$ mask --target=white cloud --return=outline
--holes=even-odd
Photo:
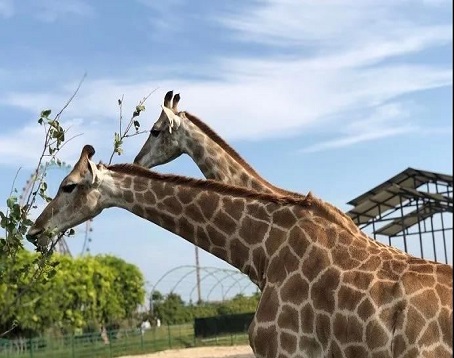
[[[85,2],[80,0],[67,0],[63,1],[55,0],[42,0],[37,4],[37,10],[36,17],[43,21],[49,22],[53,22],[60,18],[67,16],[73,16],[75,15],[84,17],[93,15],[94,11],[92,6]]]
[[[450,26],[423,26],[410,31],[406,31],[400,34],[396,34],[392,38],[384,39],[377,39],[377,41],[372,41],[356,48],[348,48],[345,52],[328,55],[322,58],[317,57],[306,62],[315,68],[325,68],[329,69],[351,67],[349,68],[375,64],[384,60],[388,60],[399,56],[412,54],[435,46],[446,45],[452,42],[452,30]]]
[[[320,2],[309,2],[289,0],[270,0],[265,3],[257,1],[256,6],[248,8],[248,12],[241,8],[216,20],[238,32],[238,39],[280,46],[289,46],[301,45],[303,49],[309,47],[320,49],[324,51],[348,47],[354,47],[381,40],[393,38],[403,32],[412,32],[415,28],[415,24],[421,26],[427,19],[432,6],[432,1],[411,1],[412,8],[424,9],[418,13],[410,11],[405,1],[383,1],[367,0],[359,2],[352,0],[331,0]],[[420,19],[416,15],[424,14]]]
[[[363,2],[353,4],[349,1],[344,1],[340,3],[336,1],[312,2],[306,2],[286,0],[282,1],[271,0],[251,8],[246,13],[241,10],[219,19],[220,22],[238,31],[238,37],[245,40],[283,46],[301,44],[310,45],[312,41],[328,41],[341,35],[352,32],[358,22],[364,21],[365,13],[369,13],[378,6],[367,5]],[[340,24],[346,25],[341,28]]]
[[[159,85],[160,89],[148,99],[146,112],[139,118],[144,128],[148,128],[159,114],[159,106],[166,91],[172,89],[182,94],[181,108],[197,115],[229,140],[246,139],[254,140],[281,136],[299,132],[323,124],[338,113],[360,111],[372,106],[376,106],[413,92],[452,85],[452,70],[416,65],[392,65],[377,67],[349,68],[339,69],[316,68],[304,61],[280,61],[226,60],[220,66],[228,81],[186,81],[176,80],[133,83],[120,80],[87,80],[79,94],[65,114],[65,118],[81,117],[88,126],[79,130],[87,134],[88,127],[93,139],[103,138],[117,130],[118,116],[117,99],[125,94],[125,120],[129,118],[133,108],[141,98]],[[63,103],[71,92],[68,87],[55,93],[11,93],[4,96],[3,102],[39,113],[44,104],[54,105]],[[7,141],[10,148],[17,147],[21,142],[22,135],[8,135],[8,139],[0,136],[0,143]],[[107,137],[107,143],[111,144],[111,138]]]
[[[179,21],[175,21],[175,17],[174,15],[178,12],[178,8],[181,6],[182,0],[168,0],[164,1],[148,0],[136,0],[140,3],[146,6],[150,9],[151,13],[150,25],[152,26],[153,30],[149,35],[155,40],[160,41],[167,39],[173,35],[180,30]],[[162,34],[166,34],[163,39]]]
[[[26,14],[29,10],[31,14],[38,20],[46,22],[53,22],[66,16],[73,16],[75,15],[85,17],[94,15],[94,10],[92,6],[83,0],[67,0],[63,1],[55,0],[40,0],[39,2],[23,0],[22,2],[14,4],[13,0],[0,0],[0,16],[7,18],[20,14]]]
[[[345,147],[362,142],[375,140],[387,137],[417,132],[420,128],[412,124],[407,120],[409,115],[401,105],[395,103],[393,104],[387,104],[374,109],[372,114],[367,118],[353,121],[345,125],[340,127],[341,136],[337,138],[317,143],[301,150],[306,153]]]
[[[286,0],[263,3],[234,19],[229,16],[222,21],[245,35],[267,44],[279,40],[280,45],[294,44],[295,38],[302,44],[317,45],[317,51],[284,57],[273,55],[261,58],[232,56],[213,61],[204,70],[213,77],[209,80],[194,79],[186,80],[170,74],[166,80],[152,75],[161,72],[148,67],[146,72],[149,76],[148,80],[102,79],[87,79],[73,103],[66,113],[66,118],[84,118],[84,133],[89,133],[92,139],[108,138],[106,143],[111,144],[110,135],[116,130],[118,119],[117,99],[125,94],[124,114],[127,119],[138,100],[158,86],[160,90],[151,96],[147,103],[147,111],[139,119],[146,129],[157,118],[164,93],[170,89],[182,92],[181,108],[197,115],[229,140],[242,139],[254,140],[300,133],[320,126],[333,133],[339,127],[334,124],[341,119],[338,113],[363,113],[373,107],[379,108],[392,100],[397,106],[400,97],[420,91],[452,85],[452,68],[447,63],[441,66],[417,55],[434,47],[452,45],[451,25],[423,23],[393,14],[394,2],[381,2],[369,1],[365,3],[337,1],[310,3]],[[2,94],[0,104],[16,106],[38,114],[43,105],[54,106],[63,104],[75,88],[75,84],[71,83],[59,89],[54,87],[52,92],[13,92]],[[412,128],[410,122],[408,127],[391,130],[382,127],[373,134],[361,132],[354,135],[337,132],[341,137],[326,148],[407,133]],[[8,139],[11,148],[17,147],[22,136],[17,134]],[[354,118],[343,117],[342,122],[356,124]],[[140,146],[141,139],[131,147]],[[0,143],[7,141],[0,135]],[[160,12],[167,9],[158,6]]]
[[[11,0],[0,0],[0,16],[7,18],[11,17],[14,13],[14,8],[13,1]]]
[[[394,136],[411,132],[414,129],[410,127],[406,128],[405,127],[401,128],[391,128],[383,129],[370,133],[361,133],[353,135],[347,136],[332,140],[321,142],[309,147],[302,150],[302,152],[308,153],[312,153],[330,149],[340,148],[363,142]]]

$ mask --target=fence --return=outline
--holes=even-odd
[[[54,337],[43,337],[27,339],[5,340],[0,340],[0,358],[12,357],[25,358],[103,358],[154,352],[167,349],[211,345],[225,345],[248,344],[247,332],[236,334],[220,335],[206,339],[195,338],[193,324],[180,325],[155,327],[142,333],[140,329],[112,331],[109,332],[109,343],[104,343],[99,334],[89,334]]]
[[[199,318],[195,318],[194,323],[194,331],[197,338],[215,337],[221,334],[229,334],[235,332],[246,332],[254,317],[254,312],[250,313],[245,313],[224,315],[220,315],[211,317]]]

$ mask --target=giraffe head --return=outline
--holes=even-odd
[[[178,157],[183,153],[180,144],[179,132],[182,118],[178,114],[177,106],[180,99],[180,94],[173,95],[173,90],[166,93],[160,116],[151,129],[149,137],[134,160],[134,163],[149,168],[169,162]]]
[[[63,180],[54,199],[49,203],[30,228],[26,236],[28,241],[32,242],[37,246],[47,246],[50,238],[60,232],[64,231],[92,218],[97,215],[102,211],[101,202],[102,198],[98,188],[103,179],[103,165],[96,166],[91,159],[95,152],[94,148],[90,145],[85,145],[81,153],[80,158],[72,170]]]

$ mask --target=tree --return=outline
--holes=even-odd
[[[144,278],[138,267],[127,262],[117,257],[109,255],[100,255],[95,258],[103,264],[111,269],[114,274],[113,288],[115,292],[115,296],[119,298],[119,305],[123,308],[125,317],[129,317],[145,299],[145,291],[144,287],[145,283]]]
[[[0,282],[0,307],[10,306],[6,314],[0,317],[0,329],[6,330],[13,325],[17,328],[13,331],[16,335],[28,334],[33,336],[52,327],[67,332],[73,332],[90,326],[98,331],[102,325],[123,320],[132,316],[132,314],[143,301],[144,297],[143,276],[138,268],[115,257],[86,256],[77,258],[56,254],[52,255],[49,262],[50,267],[58,268],[50,279],[45,274],[33,282],[29,281],[33,278],[29,268],[40,255],[21,249],[14,259],[9,258],[7,264],[9,273],[4,277],[9,279]]]
[[[260,298],[257,294],[249,297],[239,294],[232,299],[228,301],[222,303],[218,306],[217,313],[220,315],[238,313],[244,313],[255,312]]]
[[[156,317],[161,319],[162,323],[167,324],[179,324],[187,322],[192,320],[192,316],[190,312],[185,305],[183,299],[178,294],[174,293],[169,293],[164,300],[156,304],[154,311]]]

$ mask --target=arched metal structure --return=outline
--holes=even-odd
[[[40,165],[37,170],[32,173],[22,189],[21,195],[19,197],[19,202],[22,207],[28,198],[33,187],[34,182],[38,179],[46,175],[49,170],[59,169],[64,170],[67,174],[72,167],[64,162],[58,165],[55,161],[51,161]],[[91,241],[92,224],[92,220],[88,220],[85,224],[84,231],[84,242],[81,254],[89,252],[89,244]],[[57,252],[72,256],[68,245],[64,238],[65,237],[61,237],[57,244],[55,248]]]
[[[181,277],[176,283],[170,290],[170,292],[174,292],[175,290],[181,282],[185,281],[184,280],[195,272],[197,272],[197,266],[194,266],[191,270],[182,276]]]
[[[200,271],[204,272],[205,270],[205,274],[202,277],[198,283],[196,283],[190,292],[189,297],[190,297],[190,301],[192,301],[192,296],[196,288],[197,288],[208,278],[212,277],[217,281],[216,285],[219,285],[221,281],[216,275],[216,273],[221,273],[225,272],[220,269],[217,270],[213,268],[205,268],[199,267]],[[207,298],[205,301],[208,301],[208,295]],[[224,296],[223,293],[222,291],[222,296]]]
[[[220,285],[222,286],[222,300],[226,300],[230,291],[236,286],[238,287],[238,290],[234,291],[238,294],[243,294],[246,289],[255,286],[251,282],[248,276],[245,275],[239,271],[233,270],[229,273],[226,272],[224,277],[217,283],[211,287],[206,296],[206,300],[209,301],[212,293],[215,292],[216,288]],[[228,280],[232,280],[232,283],[224,289],[223,283]],[[241,282],[247,282],[243,287],[241,284]]]
[[[235,285],[239,285],[241,281],[242,282],[244,281],[247,283],[243,286],[240,285],[239,293],[242,294],[244,293],[247,288],[251,286],[251,282],[249,278],[247,276],[243,275],[238,281],[234,282],[225,290],[223,299],[225,299],[230,291]],[[256,287],[256,292],[258,291],[258,287]]]
[[[221,299],[224,300],[228,298],[228,293],[232,291],[235,286],[239,287],[237,294],[239,293],[243,294],[248,288],[254,288],[255,286],[246,275],[237,270],[214,267],[207,267],[192,265],[183,265],[172,268],[159,277],[155,284],[151,286],[150,299],[150,311],[153,312],[153,294],[159,287],[159,285],[168,280],[171,275],[180,271],[181,273],[175,283],[171,287],[170,292],[175,292],[179,288],[181,284],[186,282],[191,275],[195,275],[198,269],[202,276],[199,281],[194,284],[184,299],[188,302],[194,302],[192,297],[198,287],[198,284],[203,285],[204,283],[208,286],[203,291],[208,292],[202,301],[209,301],[210,296],[214,293],[216,289],[222,286],[223,288],[223,283],[229,280],[229,279],[233,281],[229,285],[221,294]],[[210,284],[208,281],[211,277],[214,281],[214,284]],[[239,284],[243,281],[247,283],[244,285]],[[196,281],[195,277],[191,282]]]

